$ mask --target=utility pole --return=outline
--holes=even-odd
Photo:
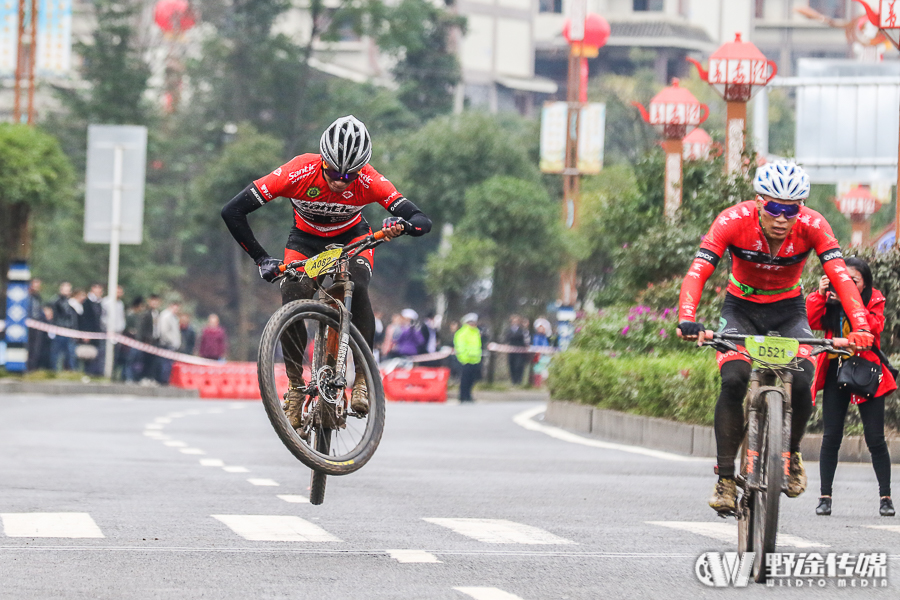
[[[25,111],[26,122],[33,126],[35,113],[34,108],[35,75],[37,28],[37,0],[19,0],[17,39],[17,52],[14,91],[13,121],[20,124],[23,120],[22,108],[23,100],[26,106]]]

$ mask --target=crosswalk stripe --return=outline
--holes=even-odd
[[[212,515],[212,517],[223,523],[240,536],[250,541],[287,541],[310,542],[340,542],[341,540],[314,524],[295,516],[239,515]]]
[[[4,532],[7,537],[24,537],[35,538],[39,537],[56,538],[104,538],[105,536],[88,513],[1,513],[0,518],[2,520]]]
[[[648,524],[681,530],[726,542],[737,544],[737,525],[730,523],[696,522],[674,521],[647,521]],[[793,535],[779,532],[777,536],[776,545],[798,548],[826,548],[830,545],[804,539]]]
[[[494,587],[454,587],[453,589],[467,595],[476,600],[522,600],[522,598]]]
[[[436,556],[428,552],[422,550],[400,549],[390,549],[385,551],[400,563],[441,563]]]
[[[279,486],[279,483],[271,479],[263,478],[249,478],[247,481],[253,485],[260,486]]]
[[[896,533],[900,533],[900,525],[867,525],[866,527],[868,528],[888,531]]]
[[[298,495],[292,495],[284,494],[282,495],[277,495],[278,498],[290,503],[308,503],[309,501],[306,496]]]
[[[229,473],[247,473],[251,471],[245,467],[239,466],[222,466],[223,470]]]
[[[574,544],[575,542],[557,536],[541,529],[531,526],[500,519],[452,518],[424,518],[425,521],[448,528],[462,535],[473,538],[482,542],[504,544]]]

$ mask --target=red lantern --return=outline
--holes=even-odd
[[[776,63],[767,59],[754,44],[742,41],[740,33],[736,33],[735,41],[723,44],[709,59],[709,71],[704,70],[698,61],[688,58],[697,68],[702,79],[714,87],[726,101],[746,102],[778,73]]]
[[[594,57],[598,55],[599,48],[605,45],[610,35],[611,29],[609,24],[604,18],[599,15],[591,13],[586,16],[584,24],[584,36],[583,40],[572,40],[570,36],[571,26],[571,20],[567,19],[564,24],[562,32],[563,36],[572,48],[573,53],[581,56]],[[580,49],[580,54],[575,50]]]
[[[860,185],[853,189],[836,201],[837,206],[841,213],[848,217],[856,215],[866,217],[871,215],[878,211],[881,207],[881,202],[870,193],[869,185]]]
[[[175,34],[182,33],[192,28],[196,23],[194,14],[187,0],[161,0],[155,5],[154,15],[154,19],[157,25],[167,34]]]
[[[649,114],[643,106],[636,102],[632,102],[640,111],[645,121],[651,124],[666,138],[681,140],[688,133],[708,118],[709,114],[708,106],[699,102],[689,90],[680,87],[678,78],[673,78],[672,85],[659,92],[651,101]]]
[[[880,11],[876,12],[863,0],[854,0],[863,5],[867,17],[869,21],[887,35],[894,45],[896,47],[900,48],[900,4],[895,0],[880,0]]]

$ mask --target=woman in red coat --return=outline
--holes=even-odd
[[[813,394],[823,389],[823,418],[824,430],[820,458],[821,496],[815,512],[819,515],[830,515],[832,504],[832,486],[842,440],[845,419],[850,403],[857,405],[864,428],[864,434],[878,482],[881,499],[879,512],[883,516],[894,516],[895,512],[890,496],[891,463],[884,432],[885,396],[896,389],[897,385],[888,369],[883,366],[881,382],[873,398],[868,399],[837,388],[838,360],[831,360],[837,356],[824,353],[818,356]],[[806,305],[811,328],[825,331],[825,338],[846,337],[850,330],[850,325],[827,277],[822,277],[818,290],[807,297]],[[873,288],[871,270],[866,262],[856,257],[846,258],[847,273],[857,285],[863,301],[869,310],[868,323],[875,340],[875,347],[880,348],[880,335],[884,328],[884,314],[885,298],[879,291]],[[861,358],[880,364],[880,358],[871,350],[860,353]]]

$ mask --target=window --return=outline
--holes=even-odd
[[[847,17],[847,0],[809,0],[809,7],[830,18],[838,18],[842,19]],[[878,3],[872,2],[871,5],[875,5]]]
[[[651,11],[660,12],[664,10],[664,0],[633,0],[633,12]]]
[[[539,12],[546,13],[562,13],[562,0],[539,0]]]

